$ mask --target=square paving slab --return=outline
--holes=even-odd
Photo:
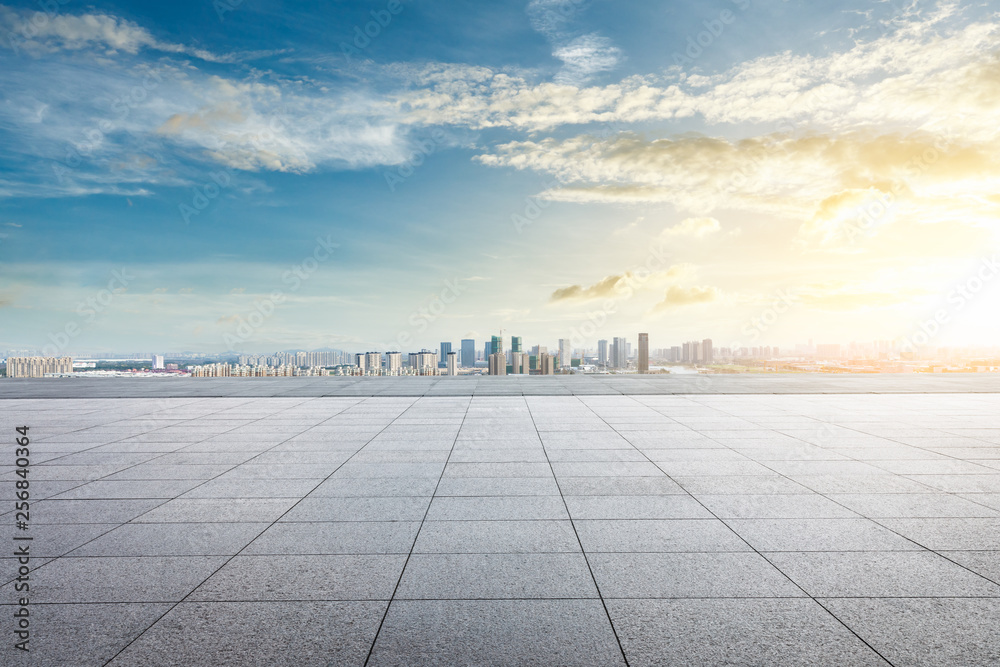
[[[932,665],[995,666],[1000,661],[1000,392],[986,380],[934,379],[845,379],[747,378],[690,382],[613,377],[533,383],[525,379],[406,382],[179,383],[148,397],[128,395],[126,383],[12,382],[0,385],[0,410],[3,553],[0,557],[0,664],[17,666],[424,665]],[[13,446],[17,426],[30,427],[30,522],[17,527]],[[30,653],[14,649],[15,615],[22,597],[29,598]],[[29,591],[20,590],[15,545],[30,543]]]

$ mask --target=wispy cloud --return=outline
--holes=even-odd
[[[720,298],[721,292],[718,288],[711,286],[702,286],[688,287],[672,286],[667,289],[663,300],[655,306],[654,312],[677,307],[710,303]]]

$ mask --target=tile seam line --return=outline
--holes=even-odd
[[[874,517],[866,516],[848,507],[837,499],[831,497],[839,494],[820,493],[808,487],[787,475],[776,470],[768,464],[775,462],[761,461],[756,461],[776,474],[794,483],[809,489],[818,495],[869,521],[928,552],[932,553],[977,577],[995,585],[1000,585],[1000,577],[993,579],[941,553],[941,551],[977,551],[975,550],[967,550],[951,549],[935,550],[885,524],[884,521],[896,518],[909,519],[922,517]],[[942,494],[978,505],[986,509],[994,509],[978,501],[966,498],[958,492],[942,491],[913,478],[920,475],[907,475],[892,473],[886,470],[887,476],[895,476],[913,481],[925,486],[934,492],[926,495],[935,495]],[[911,445],[887,436],[876,436],[905,447],[909,447],[930,453],[938,453],[917,445]],[[870,463],[846,454],[839,454],[854,462],[884,470]],[[843,426],[842,428],[864,435],[873,435],[853,427]],[[807,445],[826,448],[807,441],[795,436],[789,436]],[[957,457],[943,454],[949,461],[966,461]],[[715,408],[730,416],[737,416],[719,408]],[[831,424],[827,420],[821,420],[825,424]],[[926,517],[930,518],[941,518],[939,517]],[[716,442],[720,440],[713,438]]]
[[[594,574],[587,552],[584,548],[572,515],[570,511],[557,476],[554,469],[535,419],[528,397],[524,397],[523,399],[541,445],[564,507],[589,573],[611,629],[617,643],[625,665],[629,667],[629,662],[616,627],[612,618],[603,594]],[[577,396],[573,396],[579,403],[586,406],[589,411],[594,412],[588,405]]]
[[[131,640],[104,663],[104,667],[109,665],[150,630],[155,626],[172,611],[189,597],[208,580],[234,559],[261,536],[265,532],[296,506],[299,502],[329,478],[355,455],[367,446],[371,441],[371,439],[357,450],[311,490],[299,498],[300,499],[273,521],[238,551],[234,554],[225,559],[221,565],[206,576],[199,584],[194,587],[181,599],[171,604],[168,609],[161,614],[135,637]],[[333,419],[353,406],[349,406],[338,411],[318,424],[314,424],[301,433],[307,432],[312,429]],[[301,401],[278,413],[318,400],[318,397],[302,397]],[[291,436],[281,442],[257,454],[254,458],[259,455],[268,452],[292,439],[295,436]],[[265,415],[260,418],[252,421],[251,423],[255,423],[273,416],[274,415]],[[274,397],[258,397],[252,400],[267,400]],[[390,422],[379,431],[379,434],[386,429],[392,422]],[[364,403],[364,399],[355,404]],[[373,440],[378,434],[372,437]],[[189,489],[186,493],[194,489]],[[202,485],[197,485],[195,488]]]
[[[122,526],[130,523],[131,519],[122,523],[104,532],[66,552],[53,557],[49,560],[36,567],[33,571],[43,568],[53,563],[64,556],[68,556],[73,552],[113,532]],[[144,462],[123,468],[123,469],[93,480],[88,480],[78,485],[65,490],[55,495],[57,496],[87,485],[93,482],[105,480],[105,478],[132,468],[147,462],[149,461],[144,461]],[[154,507],[147,510],[141,514],[133,518],[138,518],[173,500],[173,498],[168,498],[164,500],[164,502],[160,503]],[[226,473],[230,469],[227,470],[212,478],[207,479],[184,492],[185,493],[217,477]],[[148,413],[142,413],[145,414],[155,414],[171,408],[160,408]],[[99,445],[96,447],[92,447],[81,451],[80,453],[92,450],[106,445]],[[151,461],[171,453],[173,452],[167,452],[148,460]],[[168,427],[170,425],[154,428],[150,432],[156,431]],[[79,524],[37,524],[40,525],[81,525]],[[41,500],[59,500],[54,497],[49,497],[48,498],[44,498]],[[180,421],[190,421],[201,417],[195,417],[190,419],[182,420]],[[195,444],[199,444],[208,438],[199,441],[188,446],[191,446]],[[221,410],[219,411],[214,411],[206,414],[218,414]],[[0,585],[7,585],[14,580],[10,580]],[[253,401],[247,401],[237,404],[242,405]],[[119,442],[122,440],[117,440],[106,444],[114,444],[115,442]],[[148,500],[160,500],[160,498],[151,498]],[[260,420],[254,420],[249,423],[253,423]],[[229,409],[233,406],[230,406],[224,409]],[[187,447],[180,448],[185,450]],[[105,522],[96,522],[100,524]],[[63,499],[67,501],[71,499]],[[115,500],[122,500],[120,499],[112,499]],[[238,426],[233,428],[239,428]],[[175,479],[170,481],[176,481]],[[229,429],[228,431],[234,429]]]
[[[374,635],[363,665],[367,667],[373,655],[376,644],[389,613],[391,607],[400,586],[407,567],[414,552],[416,544],[435,498],[453,452],[457,443],[458,438],[474,399],[474,396],[468,396],[466,405],[461,424],[457,430],[450,449],[424,513],[413,539],[410,549],[405,559],[400,573]],[[422,397],[416,397],[410,407],[419,403]],[[394,423],[399,416],[393,419]]]
[[[643,450],[636,447],[637,451],[646,456],[647,460],[657,468],[670,480],[684,490],[688,495],[728,529],[741,541],[755,553],[764,560],[777,572],[827,613],[832,618],[854,636],[887,664],[891,667],[896,667],[886,657],[848,625],[777,566],[741,535],[734,530],[726,521],[719,518],[716,514],[663,469],[659,464],[648,458]],[[598,414],[598,417],[620,436],[628,440],[625,436]],[[632,400],[641,405],[633,396]],[[721,410],[726,414],[731,414]]]

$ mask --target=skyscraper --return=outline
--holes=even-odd
[[[396,351],[386,353],[385,369],[387,375],[400,375],[402,371],[401,353]]]
[[[503,347],[502,336],[491,336],[490,348],[492,351],[488,357],[489,371],[489,375],[506,375],[506,356],[503,351]]]
[[[600,366],[607,367],[609,362],[608,349],[608,341],[604,339],[598,341],[598,363]]]
[[[571,342],[567,339],[559,339],[559,365],[564,368],[571,367],[571,363],[572,359],[571,354]]]
[[[471,368],[475,366],[476,357],[475,340],[473,339],[462,339],[461,344],[461,365],[464,367]]]
[[[447,372],[446,370],[448,376],[457,376],[457,353],[449,351],[446,358],[447,359],[446,364]]]
[[[370,352],[366,354],[366,370],[369,374],[373,374],[377,375],[380,374],[382,366],[382,355],[378,352]]]
[[[516,354],[523,351],[522,346],[522,337],[518,336],[514,337],[511,337],[511,350],[512,354]]]
[[[439,358],[441,366],[446,366],[448,355],[452,350],[452,342],[440,342],[440,351]]]
[[[614,337],[612,345],[612,354],[611,367],[619,369],[626,369],[628,366],[628,351],[627,340],[623,337]]]
[[[648,333],[639,333],[638,338],[638,353],[637,368],[639,373],[648,373],[649,369],[649,346]]]
[[[704,364],[713,364],[713,344],[711,339],[704,339],[702,342],[701,356]]]
[[[153,354],[152,357],[152,369],[164,369],[164,357],[161,355],[157,355]]]

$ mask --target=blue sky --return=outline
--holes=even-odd
[[[1000,31],[989,3],[732,0],[685,2],[538,0],[511,2],[269,2],[91,3],[53,0],[0,5],[0,349],[262,351],[287,348],[412,349],[505,330],[535,345],[570,337],[583,347],[603,338],[649,330],[654,348],[709,336],[724,344],[787,344],[811,338],[838,341],[907,338],[943,309],[947,320],[932,337],[932,344],[996,344],[996,284],[990,272],[998,238],[997,104],[1000,100]],[[772,322],[768,310],[788,295],[793,305]]]

